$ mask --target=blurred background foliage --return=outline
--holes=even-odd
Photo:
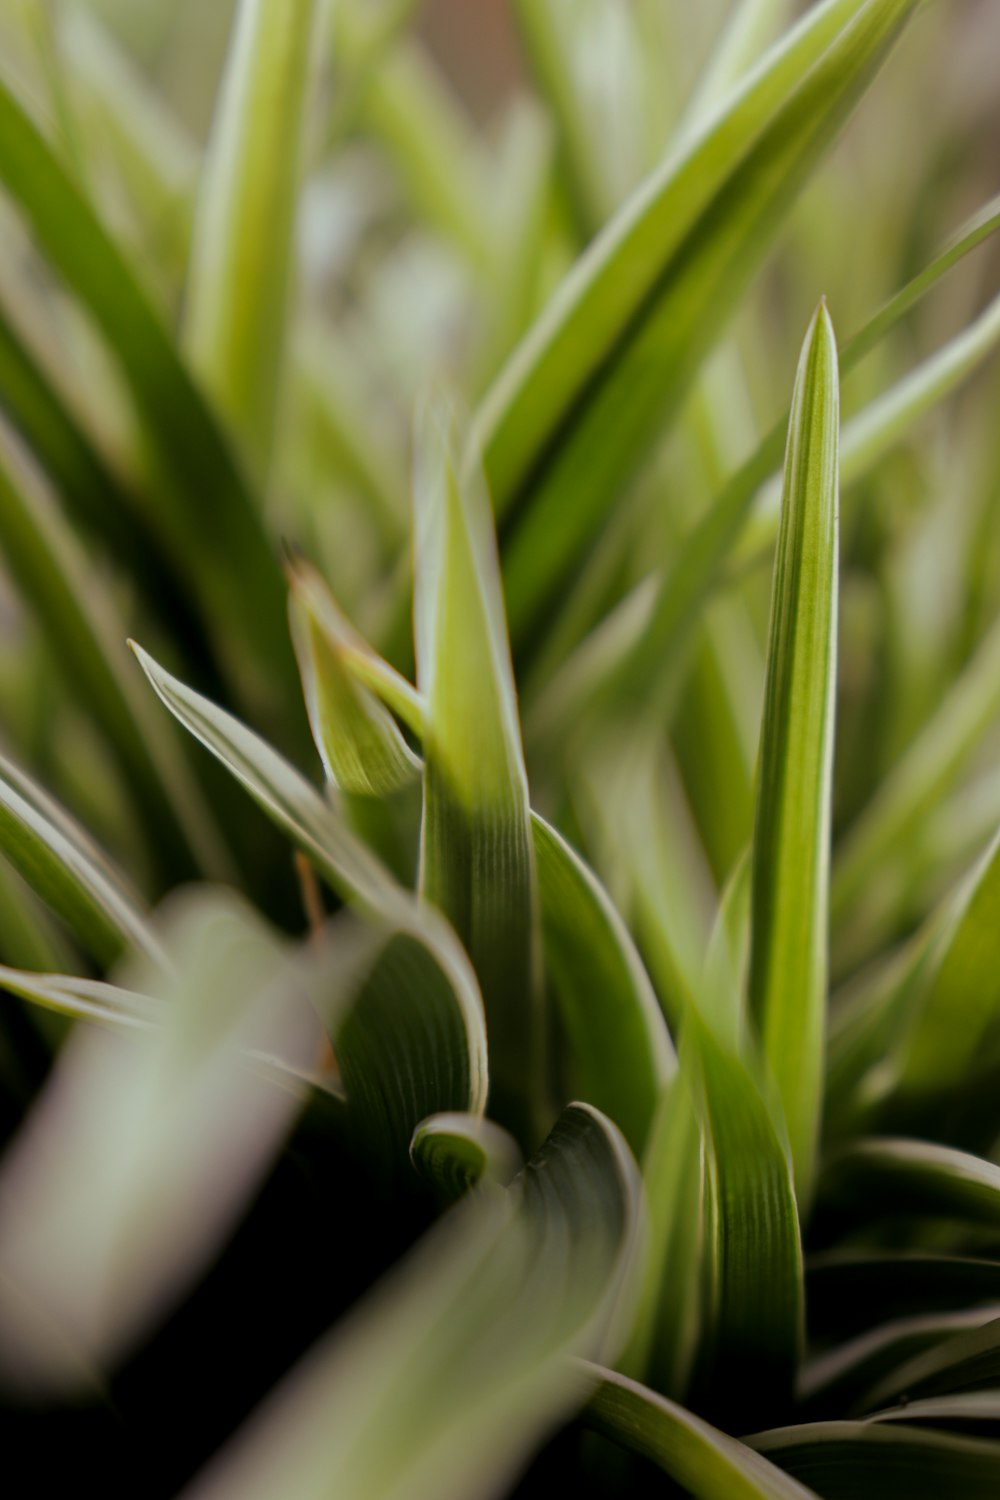
[[[243,718],[317,781],[276,554],[302,589],[308,558],[355,629],[411,680],[413,410],[441,384],[473,415],[497,501],[499,544],[532,804],[590,860],[634,936],[675,1039],[710,945],[740,901],[740,863],[753,832],[781,447],[802,332],[824,294],[841,341],[844,431],[830,959],[835,998],[826,1130],[834,1145],[860,1125],[911,1122],[880,1110],[881,1002],[924,939],[906,947],[1000,825],[1000,389],[996,220],[1000,11],[992,0],[926,6],[789,212],[787,224],[673,415],[623,470],[611,504],[577,517],[569,487],[552,526],[490,451],[491,418],[514,354],[579,256],[677,141],[693,136],[725,91],[803,6],[745,5],[760,33],[726,32],[733,8],[719,1],[347,0],[318,8],[314,46],[288,65],[300,84],[274,106],[281,130],[301,137],[301,183],[267,137],[254,143],[265,191],[248,195],[238,262],[217,265],[211,213],[242,180],[239,158],[209,148],[234,11],[224,0],[0,0],[0,79],[47,143],[69,186],[45,231],[46,187],[30,227],[7,196],[0,200],[0,731],[3,748],[82,821],[149,904],[198,875],[239,887],[277,927],[300,938],[327,916],[314,880],[260,810],[162,714],[124,643],[132,635],[181,678]],[[374,1211],[344,1246],[336,1205],[372,1202],[365,1167],[329,1126],[327,1097],[311,1107],[226,1255],[127,1371],[128,1444],[111,1406],[78,1451],[133,1477],[173,1369],[197,1356],[176,1445],[148,1493],[171,1494],[320,1330],[411,1244],[433,1217],[426,1198],[403,1193],[387,1230]],[[94,976],[107,964],[4,863],[0,865],[0,961],[12,968]],[[0,1031],[1,1133],[13,1140],[65,1034],[63,1020],[10,998]],[[985,241],[862,355],[848,361],[849,339],[980,210]],[[393,830],[345,797],[353,825],[406,877],[415,812],[404,803],[415,725],[391,702],[408,730]],[[692,570],[692,540],[734,493],[742,517],[700,581]],[[941,1138],[995,1156],[996,1119],[942,1123]],[[290,266],[257,263],[267,217],[294,222]],[[692,617],[656,622],[662,580],[694,580]],[[83,200],[122,255],[103,259],[84,213],[64,235],[59,215]],[[765,1165],[782,1151],[755,1085],[747,1132],[759,1130]],[[254,1337],[262,1243],[280,1296]],[[708,1034],[693,1046],[695,1076],[727,1078]],[[496,1254],[508,1269],[530,1259],[515,1229]],[[18,115],[3,104],[0,135],[19,143]],[[32,197],[28,146],[12,196]],[[560,1471],[558,1439],[529,1482]],[[153,1005],[164,997],[148,976],[134,987]],[[817,1409],[838,1411],[819,1371]]]

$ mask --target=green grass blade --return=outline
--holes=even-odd
[[[774,576],[770,638],[760,749],[759,782],[752,852],[751,944],[748,982],[750,1003],[784,1107],[801,1201],[809,1201],[821,1106],[827,974],[827,915],[837,616],[837,541],[839,404],[835,339],[825,306],[821,306],[808,333],[800,364],[789,432],[780,534]]]
[[[490,1039],[495,1108],[502,1123],[517,1122],[517,1133],[527,1132],[541,1101],[543,1026],[540,986],[540,923],[527,782],[488,496],[472,461],[460,479],[456,431],[451,413],[441,407],[428,413],[419,436],[415,490],[415,628],[418,686],[426,701],[424,799],[421,851],[421,892],[446,914],[465,944],[482,985]]]
[[[102,731],[141,815],[154,864],[172,874],[189,875],[196,870],[222,877],[232,869],[218,827],[172,736],[165,736],[150,718],[124,646],[126,633],[105,587],[47,494],[31,481],[27,471],[17,472],[0,444],[0,535],[8,568],[51,645],[68,690]]]
[[[162,472],[167,493],[160,496],[159,517],[178,566],[187,571],[213,629],[217,649],[224,651],[235,680],[249,696],[267,697],[287,678],[291,655],[285,623],[285,604],[280,572],[266,542],[258,511],[222,434],[178,356],[167,331],[149,303],[132,270],[51,149],[7,87],[0,84],[0,182],[20,208],[43,254],[101,331],[122,370]],[[234,656],[233,630],[240,630],[239,663]]]
[[[269,466],[283,358],[303,129],[317,10],[314,0],[240,0],[200,182],[181,336],[193,367],[237,435],[257,474],[265,476]]]
[[[184,1492],[185,1500],[261,1500],[279,1493],[288,1500],[334,1493],[343,1500],[391,1500],[405,1493],[454,1500],[502,1494],[549,1431],[585,1400],[593,1379],[565,1356],[601,1357],[632,1258],[638,1218],[636,1171],[618,1134],[595,1112],[573,1105],[510,1189],[473,1194],[455,1209],[384,1283],[358,1307],[348,1324],[332,1331],[305,1359],[210,1469]]]
[[[64,921],[83,948],[102,966],[108,966],[124,953],[134,951],[161,960],[162,953],[137,900],[83,832],[30,778],[7,760],[0,757],[0,850],[42,899]]]
[[[480,993],[466,956],[450,928],[402,888],[369,849],[351,832],[333,807],[288,762],[243,724],[165,672],[140,647],[133,646],[147,676],[166,707],[238,780],[273,822],[292,840],[343,899],[355,903],[384,930],[410,939],[429,953],[445,984],[447,1005],[441,1006],[441,985],[422,979],[434,1001],[437,1016],[447,1015],[448,1036],[440,1058],[435,1057],[435,1030],[428,1025],[418,1036],[423,1063],[430,1074],[443,1061],[441,1088],[446,1096],[428,1104],[408,1124],[403,1151],[419,1118],[437,1108],[483,1112],[488,1080],[484,1016]],[[393,999],[391,987],[379,980],[376,993]],[[367,1047],[368,1026],[357,1045]]]
[[[690,144],[664,163],[599,237],[502,373],[480,412],[479,429],[491,488],[501,513],[523,501],[526,510],[505,551],[508,599],[515,642],[527,631],[594,535],[611,501],[663,430],[800,188],[916,6],[909,0],[834,0],[815,8]]]
[[[905,1493],[909,1500],[939,1500],[943,1494],[961,1494],[964,1500],[992,1500],[1000,1483],[1000,1444],[938,1432],[891,1428],[885,1425],[856,1422],[828,1422],[779,1429],[754,1436],[749,1442],[760,1454],[829,1500],[881,1500],[895,1492]]]
[[[674,1051],[656,996],[622,919],[594,874],[558,833],[535,814],[532,823],[541,904],[546,971],[554,985],[570,1056],[571,1090],[613,1118],[638,1157],[644,1150],[662,1089],[675,1070]]]
[[[491,1121],[469,1115],[450,1113],[439,1113],[421,1122],[413,1133],[410,1154],[415,1168],[433,1187],[441,1202],[447,1204],[457,1201],[471,1189],[484,1182],[507,1186],[524,1164],[521,1154],[512,1136]]]
[[[739,1441],[711,1426],[697,1415],[649,1389],[610,1370],[601,1369],[599,1386],[591,1397],[583,1419],[586,1425],[654,1463],[696,1500],[808,1500],[814,1493]]]

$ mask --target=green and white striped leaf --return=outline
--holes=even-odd
[[[409,1042],[415,1049],[409,1120],[395,1119],[387,1131],[405,1153],[415,1124],[432,1111],[459,1109],[481,1114],[485,1106],[488,1080],[485,1025],[481,997],[466,955],[449,926],[405,891],[308,781],[274,750],[239,721],[168,674],[137,646],[133,647],[157,694],[174,715],[237,779],[273,822],[293,841],[337,893],[377,925],[360,962],[372,968],[371,992],[395,1009],[413,997],[393,987],[390,970],[379,963],[401,957],[429,1007],[422,1018],[416,1002],[407,1020]],[[375,1000],[357,1010],[358,1049],[382,1045],[396,1057],[402,1042],[370,1019],[378,1008]]]
[[[525,1139],[532,1134],[541,1102],[544,1034],[540,972],[540,930],[537,881],[526,777],[489,500],[472,454],[462,474],[455,417],[443,404],[427,411],[418,434],[415,485],[415,631],[418,687],[425,701],[423,813],[420,888],[425,898],[444,912],[464,942],[481,983],[490,1038],[494,1113]]]
[[[125,952],[137,952],[162,961],[162,952],[137,898],[77,824],[22,771],[8,760],[0,757],[0,851],[42,899],[64,921],[84,950],[103,966],[108,966]]]
[[[631,198],[578,264],[548,310],[509,361],[480,411],[479,430],[490,487],[501,515],[522,508],[504,555],[514,642],[522,641],[596,535],[610,503],[661,434],[800,189],[916,7],[915,0],[831,0],[812,9],[692,139],[676,151]]]
[[[800,363],[789,431],[780,535],[774,575],[767,673],[760,746],[759,781],[752,851],[751,939],[748,986],[751,1010],[760,1029],[765,1057],[778,1086],[787,1121],[800,1200],[809,1202],[821,1107],[827,975],[827,912],[836,664],[838,467],[839,404],[835,339],[825,305],[821,305],[809,330]]]
[[[267,698],[287,680],[290,661],[281,576],[264,535],[258,508],[222,433],[177,354],[173,342],[128,263],[58,158],[6,85],[0,83],[0,183],[19,207],[41,252],[97,326],[118,363],[155,456],[156,470],[150,480],[156,499],[156,520],[179,569],[190,579],[235,681],[249,697]],[[232,650],[234,621],[240,629],[239,655]]]
[[[181,335],[192,365],[251,458],[256,473],[266,475],[270,459],[283,360],[303,133],[318,8],[313,0],[241,0],[236,9],[229,50],[200,181]]]

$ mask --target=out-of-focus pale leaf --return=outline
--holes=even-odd
[[[813,9],[712,118],[636,192],[576,266],[559,294],[508,363],[480,410],[479,429],[491,489],[501,514],[520,508],[504,561],[514,641],[535,626],[544,607],[589,546],[612,500],[658,438],[797,194],[915,8],[914,0],[832,0]]]
[[[529,1136],[542,1097],[544,1028],[540,979],[540,918],[528,791],[489,499],[472,455],[462,470],[455,416],[441,404],[427,411],[418,435],[415,484],[415,631],[418,687],[426,703],[424,791],[420,881],[422,894],[448,917],[467,948],[482,987],[489,1033],[494,1106],[499,1119]]]
[[[696,1500],[810,1500],[814,1493],[736,1439],[711,1426],[700,1417],[646,1387],[612,1371],[600,1369],[600,1383],[586,1407],[584,1422],[613,1441],[651,1460]]]
[[[193,366],[261,475],[268,470],[283,359],[304,117],[318,7],[313,0],[240,0],[200,181],[184,311],[183,340]]]
[[[50,1390],[74,1383],[76,1372],[64,1364],[64,1346],[69,1342],[86,1350],[92,1365],[105,1370],[163,1314],[222,1241],[266,1168],[292,1119],[296,1095],[266,1086],[241,1055],[250,1047],[297,1056],[315,1046],[316,1032],[302,1003],[308,982],[257,916],[231,895],[212,892],[181,897],[158,935],[173,957],[170,970],[140,962],[131,972],[127,989],[151,992],[163,1001],[160,1027],[126,1037],[83,1026],[75,1034],[0,1170],[0,1313],[3,1377],[16,1388]],[[46,1340],[23,1317],[24,1305],[44,1308],[54,1336]]]
[[[751,1010],[760,1029],[765,1057],[777,1083],[787,1120],[800,1199],[809,1202],[821,1107],[827,976],[827,911],[836,663],[839,392],[835,340],[825,305],[821,305],[808,332],[800,363],[789,431],[780,535],[773,582],[769,652],[761,734],[758,790],[752,853],[751,938],[748,985]]]
[[[618,1346],[623,1285],[632,1262],[639,1220],[636,1171],[621,1136],[595,1111],[576,1104],[564,1113],[543,1147],[507,1191],[496,1188],[469,1196],[353,1314],[348,1324],[331,1332],[283,1383],[247,1427],[185,1493],[185,1500],[263,1500],[279,1493],[288,1500],[332,1494],[346,1500],[490,1500],[503,1492],[550,1429],[586,1400],[595,1378],[565,1356],[595,1357]]]
[[[67,925],[82,947],[105,967],[125,952],[134,951],[159,960],[164,956],[137,898],[79,826],[10,760],[0,759],[0,850],[34,890]]]

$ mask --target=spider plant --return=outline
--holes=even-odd
[[[986,136],[995,126],[971,9],[916,0],[745,0],[694,7],[613,0],[509,0],[503,16],[526,80],[484,129],[441,66],[421,7],[398,0],[237,0],[233,7],[5,0],[0,7],[0,535],[4,620],[0,643],[0,1423],[9,1456],[45,1493],[84,1473],[115,1495],[359,1500],[668,1493],[729,1497],[994,1496],[1000,1483],[1000,797],[993,763],[1000,713],[994,345],[1000,337]]]

